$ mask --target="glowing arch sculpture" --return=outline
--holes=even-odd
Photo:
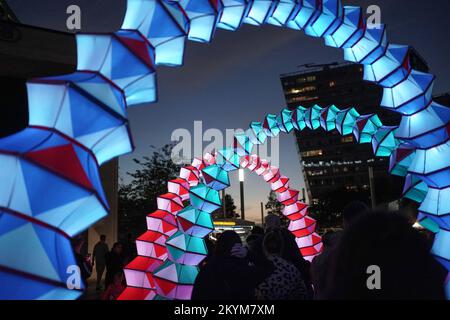
[[[191,204],[184,208],[182,204],[170,208],[158,202],[158,210],[148,215],[147,231],[137,239],[138,256],[124,268],[128,286],[119,299],[123,300],[134,299],[190,299],[194,282],[198,272],[197,265],[208,255],[204,239],[214,228],[211,213],[221,207],[219,191],[230,186],[228,173],[241,167],[246,168],[262,177],[278,195],[277,199],[285,206],[283,213],[290,221],[289,229],[295,236],[299,249],[306,259],[310,260],[322,250],[321,237],[315,233],[316,221],[307,215],[307,205],[298,200],[298,191],[289,188],[289,178],[282,175],[277,167],[271,166],[269,162],[245,151],[238,141],[243,135],[236,134],[233,151],[221,150],[216,155],[206,154],[202,160],[195,158],[191,166],[182,167],[179,178],[172,180],[184,184],[187,188],[171,188],[171,181],[168,185],[169,196],[174,199],[181,197],[187,193]],[[189,180],[188,172],[193,173],[194,178]],[[232,155],[225,159],[224,154]],[[147,242],[142,245],[143,238]]]
[[[0,140],[0,155],[4,169],[0,174],[0,257],[8,257],[0,260],[0,282],[7,284],[0,288],[0,298],[36,299],[57,298],[76,298],[82,291],[67,290],[66,276],[60,271],[75,263],[69,245],[69,237],[80,232],[105,215],[108,209],[103,200],[101,186],[96,181],[98,166],[112,158],[131,151],[133,146],[128,127],[126,108],[140,103],[157,101],[155,65],[182,65],[186,39],[203,42],[211,41],[216,28],[234,31],[243,23],[258,25],[265,23],[304,31],[308,36],[325,38],[325,45],[343,49],[344,59],[364,66],[364,79],[384,87],[382,106],[403,115],[399,128],[380,127],[376,118],[362,118],[352,110],[337,111],[333,108],[315,108],[306,111],[300,107],[292,113],[292,128],[287,111],[277,117],[269,116],[261,123],[252,123],[247,137],[240,137],[239,144],[262,143],[266,138],[295,129],[326,127],[327,131],[335,128],[344,135],[356,129],[358,142],[366,142],[374,132],[372,143],[377,146],[377,156],[390,155],[390,172],[406,177],[405,195],[420,202],[420,223],[436,234],[432,252],[441,263],[450,269],[450,206],[447,199],[450,191],[449,109],[432,101],[433,75],[412,70],[409,60],[409,46],[389,44],[384,25],[367,26],[360,7],[343,6],[340,0],[129,0],[121,30],[111,34],[77,34],[78,61],[76,73],[67,76],[30,80],[27,85],[30,114],[29,127],[24,131]],[[25,244],[36,249],[32,263],[46,265],[40,270],[30,268],[26,255],[13,254],[10,248],[17,248]],[[227,172],[238,166],[232,147],[217,158],[218,165]],[[58,190],[67,190],[50,197],[40,197],[46,180],[55,181],[61,179]],[[157,200],[165,210],[176,210],[182,201],[180,196],[174,197],[168,194]],[[185,170],[187,182],[194,182],[199,170],[194,167]],[[215,167],[209,176],[222,175],[215,183],[219,186],[227,183],[223,173]],[[62,222],[68,210],[75,224],[70,227]],[[174,267],[181,280],[191,269]],[[175,190],[186,190],[185,185],[174,182]],[[17,196],[24,200],[24,204],[17,206]],[[34,230],[23,238],[24,229]],[[200,205],[204,190],[196,198]],[[95,125],[84,120],[95,118]],[[14,287],[27,288],[16,293]],[[446,285],[450,297],[450,284]],[[50,138],[40,140],[45,134]],[[63,175],[68,170],[74,174]]]
[[[172,189],[171,198],[181,197],[189,190],[191,205],[183,209],[181,204],[169,212],[178,223],[178,230],[165,240],[166,253],[152,271],[143,263],[141,269],[135,267],[138,260],[154,258],[139,256],[125,268],[128,287],[119,299],[189,299],[198,270],[196,266],[206,257],[207,251],[203,238],[214,229],[210,214],[220,206],[219,191],[229,187],[229,172],[234,171],[241,167],[246,168],[262,177],[277,194],[277,200],[284,206],[283,213],[290,221],[288,228],[295,237],[300,251],[304,258],[310,260],[322,251],[321,237],[315,233],[316,221],[307,215],[307,205],[298,200],[298,191],[289,186],[289,179],[281,174],[279,168],[271,166],[269,162],[251,153],[254,145],[264,143],[268,137],[274,137],[283,132],[288,133],[294,129],[301,131],[307,127],[314,129],[322,128],[326,131],[337,130],[343,135],[353,134],[358,144],[371,143],[375,156],[389,157],[401,142],[394,135],[398,128],[384,126],[376,114],[360,115],[353,107],[341,110],[334,105],[326,108],[315,105],[309,109],[299,107],[294,110],[283,109],[279,114],[268,114],[262,122],[252,122],[244,133],[236,133],[232,147],[219,150],[216,155],[207,154],[203,160],[195,159],[192,165],[181,169],[181,174],[186,177],[186,170],[194,173],[194,178],[189,182],[181,178],[174,179],[185,183],[186,189]],[[410,194],[416,195],[422,190],[416,182],[411,182],[405,195],[413,199]],[[186,211],[191,218],[186,222]],[[169,182],[168,189],[172,188]],[[150,229],[146,232],[155,232]]]

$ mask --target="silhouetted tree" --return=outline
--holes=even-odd
[[[145,231],[145,216],[157,209],[156,200],[157,196],[167,192],[167,181],[177,177],[180,170],[180,165],[175,164],[171,158],[171,152],[173,148],[173,144],[169,144],[159,148],[151,147],[154,151],[150,157],[145,156],[141,159],[132,159],[139,167],[133,172],[127,172],[127,176],[131,177],[131,181],[127,183],[122,180],[119,186],[119,231],[121,234],[132,233],[135,237]]]
[[[281,216],[282,215],[282,211],[284,206],[277,200],[277,196],[275,192],[273,191],[271,191],[268,197],[268,201],[265,205],[266,211],[267,209],[267,214],[273,214]]]
[[[239,214],[235,213],[237,208],[234,202],[234,200],[230,194],[225,194],[225,205],[226,209],[225,218],[235,218],[239,217]],[[213,218],[216,219],[224,218],[223,212],[223,208],[222,207],[218,209],[213,213]]]
[[[265,205],[267,215],[276,215],[280,217],[281,221],[281,225],[286,227],[289,223],[289,221],[282,213],[284,206],[284,205],[280,203],[277,199],[277,194],[273,191],[271,191],[268,197],[268,201]]]
[[[240,216],[236,213],[236,211],[237,208],[234,202],[234,200],[230,194],[226,194],[225,197],[226,216],[226,218],[235,218]]]

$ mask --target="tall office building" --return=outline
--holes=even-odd
[[[301,165],[309,198],[312,204],[318,203],[319,199],[325,199],[338,192],[354,191],[365,195],[366,202],[370,203],[370,190],[369,167],[373,167],[375,199],[377,204],[390,202],[400,198],[402,189],[402,180],[388,175],[388,158],[375,158],[370,144],[356,144],[353,135],[342,136],[335,130],[331,132],[326,132],[322,129],[312,130],[306,128],[301,132],[295,132]],[[400,119],[399,114],[381,109],[382,88],[374,84],[363,80],[363,67],[355,64],[341,64],[333,63],[326,65],[307,66],[297,72],[281,75],[281,81],[287,105],[291,109],[301,106],[307,108],[317,104],[323,108],[334,104],[340,109],[353,107],[361,114],[377,113],[384,125],[398,125]],[[428,71],[427,64],[411,49],[410,60],[416,70]]]

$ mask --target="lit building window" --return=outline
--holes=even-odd
[[[304,78],[306,77],[298,78],[297,77],[296,82],[299,83],[311,82],[316,80],[316,76],[307,76],[309,77]]]
[[[323,175],[324,171],[323,173],[323,170],[319,170],[317,171],[309,171],[307,172],[308,176],[319,176]]]
[[[344,143],[352,143],[354,141],[353,136],[349,135],[351,136],[348,136],[341,138],[341,142]]]
[[[317,96],[298,96],[300,97],[295,97],[288,100],[288,103],[304,101],[310,101],[319,99],[319,97]]]
[[[313,150],[302,152],[301,151],[301,156],[304,157],[311,157],[322,156],[323,154],[323,150],[319,149],[320,150]]]
[[[309,92],[317,90],[315,86],[307,86],[302,88],[296,88],[292,89],[287,93],[294,94]]]
[[[329,87],[335,87],[336,86],[336,82],[334,81],[330,81],[329,83]]]

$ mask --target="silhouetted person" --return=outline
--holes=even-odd
[[[334,250],[343,234],[343,230],[342,230],[323,235],[322,240],[324,246],[323,251],[320,255],[318,255],[313,259],[310,271],[311,281],[314,287],[314,298],[319,300],[324,299],[324,290],[327,279],[333,253]],[[368,206],[364,203],[360,201],[353,201],[345,206],[342,211],[342,222],[344,230],[348,228],[355,220],[369,212]]]
[[[265,220],[264,229],[262,228],[257,229],[256,232],[251,233],[247,240],[249,251],[249,258],[253,263],[257,265],[264,266],[269,269],[270,272],[273,272],[272,263],[269,262],[263,250],[263,241],[265,233],[273,230],[277,230],[281,228],[281,221],[279,217],[273,214],[269,214]]]
[[[327,291],[326,298],[333,299],[426,299],[445,299],[444,284],[447,271],[431,256],[426,242],[423,238],[401,214],[392,212],[377,212],[364,215],[355,220],[344,232],[333,255],[329,278],[327,282]],[[374,266],[379,272],[373,270]]]
[[[247,245],[249,251],[253,251],[255,250],[255,246],[257,246],[259,241],[260,241],[260,237],[261,238],[265,235],[262,235],[250,234],[246,239],[245,241]]]
[[[93,257],[92,261],[96,269],[97,278],[96,281],[96,288],[97,290],[101,290],[101,283],[103,275],[106,265],[106,257],[108,253],[109,249],[109,248],[106,242],[106,237],[105,235],[101,235],[99,240],[94,247],[93,252]]]
[[[265,221],[265,226],[264,224],[265,230],[263,231],[267,232],[273,230],[282,228],[281,227],[281,220],[279,216],[274,214],[269,214],[268,216],[267,214]]]
[[[206,257],[198,266],[199,268],[203,268],[210,260],[214,254],[216,245],[214,241],[209,237],[205,237],[204,239],[206,247],[208,252]]]
[[[254,293],[255,288],[267,275],[257,268],[249,265],[249,261],[245,258],[239,258],[235,256],[231,256],[231,251],[235,250],[239,251],[242,246],[241,240],[237,233],[233,231],[225,231],[219,236],[214,253],[207,264],[201,269],[195,281],[192,296],[192,300],[247,300],[255,298]]]
[[[265,269],[268,274],[273,271],[273,266],[271,262],[267,258],[263,250],[263,241],[266,230],[270,229],[280,228],[280,222],[275,215],[271,214],[266,217],[263,232],[261,233],[254,233],[249,236],[246,241],[248,245],[248,257],[251,262],[257,266]]]
[[[331,256],[333,251],[337,244],[337,236],[336,232],[328,231],[322,236],[323,250],[321,254],[316,256],[312,261],[311,266],[310,272],[311,276],[311,281],[314,287],[314,299],[320,300],[323,299],[323,292],[326,287],[326,283],[328,274],[330,267]]]
[[[106,289],[113,282],[113,278],[116,273],[123,271],[124,263],[123,251],[123,247],[121,243],[115,242],[111,250],[106,256],[106,267],[105,286]]]
[[[263,282],[259,284],[255,291],[257,299],[266,300],[282,300],[293,299],[306,300],[309,296],[308,290],[300,272],[295,265],[281,257],[284,249],[283,237],[280,230],[276,230],[274,231],[270,231],[264,236],[263,244],[264,252],[268,260],[272,262],[274,267],[273,271]]]
[[[246,243],[249,249],[249,250],[253,250],[255,245],[257,245],[257,242],[260,238],[261,240],[264,235],[264,230],[262,227],[256,226],[254,227],[253,227],[246,239]]]
[[[74,239],[73,240],[73,245],[74,253],[77,265],[80,269],[81,280],[82,280],[86,288],[87,284],[87,279],[91,276],[92,272],[92,266],[89,255],[83,255],[82,253],[82,249],[84,245],[85,242],[83,238],[79,237]]]
[[[284,243],[281,255],[283,259],[295,265],[300,272],[307,286],[309,294],[312,298],[313,292],[310,280],[310,263],[304,259],[295,240],[295,236],[288,230],[281,226],[281,220],[279,216],[271,214],[266,217],[265,224],[265,229],[266,233],[273,231],[279,231],[280,234]],[[256,265],[266,269],[268,272],[272,272],[274,267],[272,262],[268,261],[263,249],[263,236],[261,236],[252,243],[249,247],[249,259]]]

